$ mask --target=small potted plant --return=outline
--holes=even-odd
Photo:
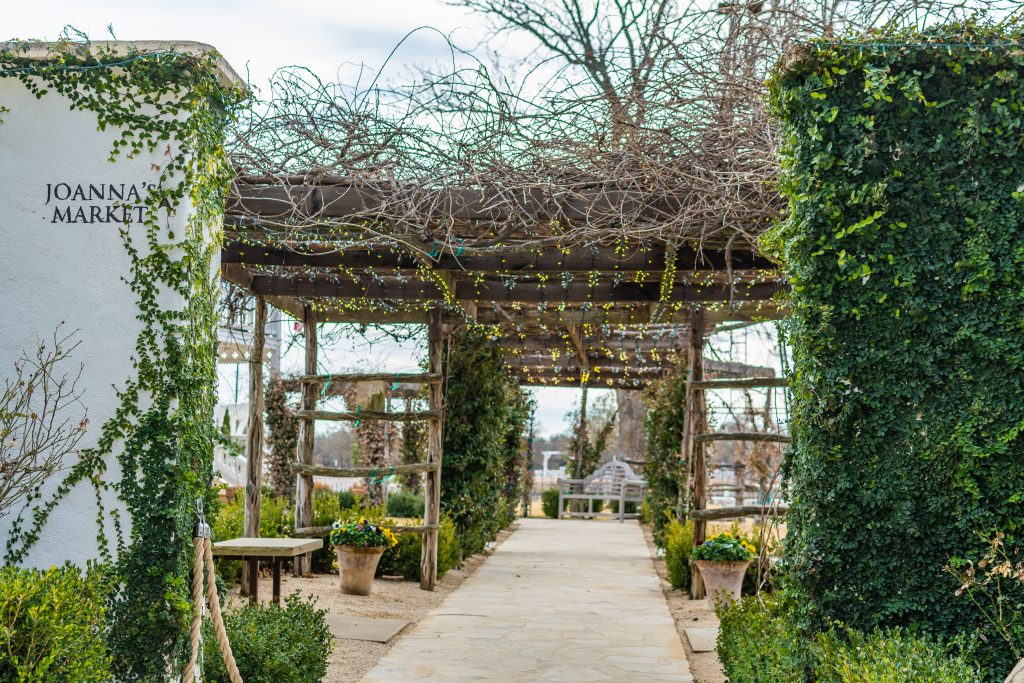
[[[740,598],[743,580],[746,570],[756,555],[756,550],[752,544],[729,533],[722,533],[707,540],[693,550],[691,557],[698,568],[704,584],[706,597],[710,607],[717,603],[727,604]]]
[[[333,523],[329,541],[335,547],[338,561],[341,588],[343,593],[354,595],[369,595],[372,589],[373,579],[380,557],[386,549],[396,545],[397,539],[390,529],[369,523],[364,517],[360,517],[356,522],[344,523],[337,521]]]

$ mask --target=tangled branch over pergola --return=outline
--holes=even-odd
[[[723,321],[774,318],[782,313],[773,297],[786,286],[771,263],[758,253],[757,238],[779,215],[783,206],[776,188],[779,140],[764,107],[763,82],[769,69],[787,49],[810,37],[869,29],[880,24],[948,21],[978,4],[947,0],[790,0],[678,4],[667,0],[559,0],[542,6],[521,0],[465,0],[457,3],[488,16],[497,32],[524,31],[540,45],[537,59],[502,69],[452,45],[449,68],[420,68],[404,83],[328,84],[301,67],[280,70],[267,93],[241,120],[229,148],[239,171],[229,211],[225,276],[298,316],[312,303],[321,321],[423,322],[428,309],[441,304],[458,317],[495,326],[513,359],[553,350],[543,365],[565,367],[575,383],[603,358],[620,351],[622,370],[675,363],[658,349],[683,336],[693,305],[705,307],[708,329]],[[580,362],[558,363],[562,355]]]

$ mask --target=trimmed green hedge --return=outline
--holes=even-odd
[[[284,606],[270,605],[246,606],[225,616],[225,624],[235,660],[242,678],[246,683],[317,683],[326,676],[328,659],[335,640],[325,622],[327,611],[315,608],[315,599],[304,600],[298,592],[285,597]],[[204,681],[211,683],[229,683],[229,679],[211,622],[207,619],[204,624]]]
[[[776,595],[764,595],[744,598],[718,610],[720,624],[716,648],[723,670],[733,683],[809,683],[813,680],[810,675],[814,662],[810,643],[800,640],[791,609]]]
[[[560,518],[559,503],[560,496],[558,487],[543,490],[541,495],[542,509],[545,516],[552,519],[556,519]]]
[[[961,634],[975,644],[990,680],[1001,680],[1014,664],[1011,648],[942,570],[951,557],[978,558],[976,532],[1005,531],[1008,552],[1024,549],[1024,286],[1024,50],[991,47],[1022,36],[977,26],[948,26],[939,32],[874,35],[867,41],[813,43],[792,59],[771,81],[771,105],[784,125],[784,192],[790,200],[789,216],[766,240],[767,247],[783,258],[792,286],[791,340],[795,364],[792,424],[795,441],[786,464],[791,500],[787,542],[792,583],[801,596],[804,624],[818,631],[835,619],[865,631],[878,626],[911,626],[945,639]]]
[[[105,683],[111,679],[111,657],[104,642],[110,581],[104,570],[94,566],[83,573],[77,568],[69,564],[44,571],[5,566],[0,568],[0,680],[39,683],[63,683],[67,681],[86,683]]]

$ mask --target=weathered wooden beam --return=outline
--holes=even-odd
[[[693,384],[703,381],[705,369],[703,356],[705,340],[704,335],[705,319],[703,310],[697,306],[690,311],[687,357],[687,381],[684,400],[684,420],[681,450],[687,469],[685,492],[688,496],[692,489],[692,509],[706,509],[706,482],[707,476],[704,445],[694,437],[706,428],[706,403],[703,391],[696,389]],[[691,597],[698,599],[703,598],[703,583],[696,566],[691,575]],[[705,541],[706,523],[697,520],[694,524],[694,544],[699,545]],[[683,505],[681,499],[677,504],[676,517],[682,518]]]
[[[699,443],[704,443],[716,441],[732,441],[765,442],[792,443],[792,437],[786,435],[771,433],[737,432],[718,432],[714,433],[706,433],[694,435],[694,440]]]
[[[438,527],[440,523],[441,482],[443,455],[443,418],[430,421],[428,426],[427,453],[427,462],[437,467],[427,472],[424,479],[424,525],[429,527],[422,536],[420,589],[434,591],[437,579]],[[442,374],[444,370],[444,359],[447,343],[443,326],[443,312],[439,309],[431,310],[428,328],[428,371],[432,374]],[[429,384],[429,403],[431,411],[443,416],[444,406],[442,383]]]
[[[435,410],[402,412],[368,411],[339,411],[307,410],[301,409],[294,412],[295,417],[302,420],[343,421],[385,421],[398,422],[437,421],[441,415],[440,411]]]
[[[785,505],[779,505],[763,507],[758,505],[711,509],[691,510],[688,515],[689,519],[703,522],[715,520],[734,519],[745,517],[776,516],[784,515],[790,509]]]
[[[312,519],[314,482],[312,476],[300,473],[296,477],[295,527],[310,526]],[[305,374],[310,375],[316,374],[318,369],[317,357],[318,353],[317,322],[315,311],[308,304],[303,311],[303,329],[305,341],[304,366]],[[314,455],[315,423],[310,419],[300,420],[297,459],[300,464],[313,465]],[[317,404],[317,385],[310,384],[305,387],[302,396],[301,407],[303,411],[314,412]],[[311,572],[311,553],[297,558],[293,564],[293,572],[300,576]]]
[[[347,373],[304,375],[292,378],[296,382],[303,384],[314,384],[318,385],[336,382],[347,383],[351,384],[360,382],[381,381],[392,383],[427,384],[440,382],[442,378],[441,374],[419,373],[367,372],[369,373]]]
[[[451,187],[428,189],[383,181],[377,182],[366,180],[301,178],[239,177],[232,183],[226,204],[227,215],[243,218],[287,218],[291,223],[302,222],[310,224],[310,232],[320,227],[335,233],[339,227],[355,227],[367,220],[387,220],[389,211],[399,202],[406,214],[412,206],[418,221],[439,221],[470,225],[480,222],[508,221],[546,223],[553,221],[574,223],[585,222],[596,224],[622,220],[624,215],[631,221],[643,220],[664,224],[678,216],[693,199],[686,193],[653,199],[648,193],[636,190],[583,189],[573,188],[568,192],[535,188],[504,189],[497,191],[485,188]],[[769,216],[753,211],[749,219],[773,217],[773,210]]]
[[[251,345],[249,355],[249,405],[246,436],[246,454],[247,466],[243,528],[245,537],[255,538],[260,536],[260,523],[264,429],[263,421],[264,403],[264,386],[263,377],[265,336],[267,320],[267,303],[263,298],[256,296],[254,302],[255,311]],[[248,594],[249,578],[248,573],[250,569],[249,563],[243,563],[241,584],[244,594]]]
[[[244,229],[233,233],[240,238],[228,237],[222,251],[221,263],[302,268],[335,268],[364,269],[373,268],[385,270],[429,268],[439,270],[478,272],[586,272],[599,271],[660,273],[666,269],[665,246],[660,244],[647,249],[635,248],[624,251],[614,247],[576,247],[566,254],[557,249],[551,248],[536,252],[481,254],[464,255],[446,251],[438,253],[426,242],[420,255],[390,247],[367,248],[359,246],[337,247],[320,242],[280,244],[261,244],[246,240]],[[688,246],[677,249],[675,265],[677,271],[685,272],[727,270],[731,262],[733,271],[750,270],[776,270],[775,264],[755,252],[734,250],[729,261],[724,250],[698,249]]]
[[[706,380],[694,384],[695,388],[706,389],[710,390],[717,389],[747,389],[770,388],[785,388],[789,386],[789,382],[788,378],[763,377],[755,377],[753,378],[730,378]]]
[[[660,284],[656,282],[600,282],[592,285],[587,282],[571,282],[566,285],[519,282],[510,287],[503,281],[486,280],[480,281],[462,279],[455,281],[455,299],[480,302],[561,303],[575,302],[596,304],[657,301],[660,297]],[[445,293],[436,283],[410,278],[402,280],[394,277],[366,278],[358,282],[346,277],[320,278],[306,278],[276,275],[253,274],[249,291],[261,295],[408,301],[445,301]],[[674,302],[725,302],[731,299],[748,301],[770,299],[788,287],[783,282],[772,281],[749,284],[738,284],[731,288],[726,284],[712,283],[708,284],[678,283],[672,286],[668,300]]]
[[[315,476],[347,478],[360,477],[364,478],[388,476],[395,474],[403,474],[436,471],[438,467],[435,463],[423,463],[403,464],[380,468],[368,467],[354,467],[342,468],[296,463],[291,466],[292,472]]]

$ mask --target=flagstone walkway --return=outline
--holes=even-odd
[[[487,562],[396,644],[363,679],[360,683],[411,683],[415,681],[528,683],[546,681],[593,683],[688,683],[692,681],[683,648],[666,604],[642,533],[636,522],[526,519]]]

